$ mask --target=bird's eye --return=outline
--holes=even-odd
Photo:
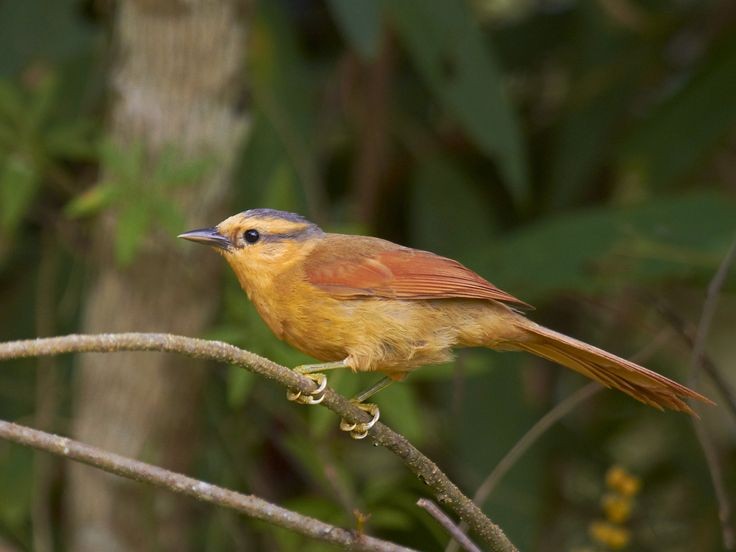
[[[251,244],[255,243],[259,240],[260,236],[259,232],[257,230],[253,229],[249,229],[244,232],[243,236],[246,242]]]

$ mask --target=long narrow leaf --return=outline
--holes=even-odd
[[[529,187],[525,152],[516,116],[504,91],[504,79],[490,48],[473,18],[469,8],[464,1],[450,0],[438,0],[431,2],[417,0],[387,1],[384,4],[392,22],[418,70],[439,100],[457,120],[468,135],[484,153],[496,159],[508,190],[518,204],[525,202],[529,194]]]

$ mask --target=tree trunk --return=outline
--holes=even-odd
[[[168,188],[164,191],[187,218],[186,227],[209,224],[222,218],[228,179],[246,124],[236,107],[242,93],[241,71],[245,52],[245,32],[240,5],[236,0],[127,0],[118,4],[115,25],[117,54],[112,67],[113,101],[109,132],[120,148],[142,145],[151,167],[163,150],[171,148],[184,159],[209,159],[208,169],[195,185]],[[150,461],[181,471],[188,470],[196,441],[200,388],[204,374],[201,364],[178,356],[130,353],[110,356],[86,355],[78,359],[73,430],[76,438],[109,450]],[[212,319],[218,300],[215,283],[221,262],[212,252],[183,247],[163,228],[152,229],[132,264],[121,268],[113,258],[116,219],[111,213],[94,228],[95,269],[83,317],[83,332],[158,331],[198,336]],[[83,466],[73,466],[70,473],[68,506],[71,551],[159,550],[188,550],[187,511],[192,503]]]

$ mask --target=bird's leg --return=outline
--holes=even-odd
[[[369,422],[363,423],[353,423],[342,419],[340,423],[340,429],[350,433],[351,437],[355,439],[362,439],[366,437],[369,431],[380,418],[380,412],[379,407],[375,404],[362,402],[384,389],[395,381],[387,375],[371,387],[360,393],[350,400],[354,405],[368,413],[372,418]]]
[[[305,394],[300,391],[296,391],[289,389],[287,391],[287,400],[294,401],[304,404],[311,405],[321,403],[324,398],[324,392],[327,385],[327,377],[321,372],[331,370],[348,367],[345,360],[344,361],[304,365],[297,366],[292,370],[311,379],[317,383],[317,388],[309,394]]]

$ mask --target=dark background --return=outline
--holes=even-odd
[[[283,0],[228,4],[233,24],[246,31],[234,39],[235,77],[210,95],[225,106],[211,136],[195,125],[161,140],[152,132],[175,120],[182,71],[204,83],[228,56],[216,54],[200,65],[178,46],[149,75],[164,83],[171,64],[172,102],[162,102],[159,126],[135,125],[120,107],[139,82],[124,67],[151,45],[129,33],[140,16],[163,28],[196,15],[177,1],[0,0],[0,340],[108,329],[166,331],[223,339],[290,366],[309,361],[271,336],[219,258],[176,241],[175,234],[248,208],[267,207],[298,211],[331,231],[372,234],[456,258],[497,285],[537,307],[531,318],[627,357],[646,350],[648,367],[686,383],[691,375],[691,347],[678,329],[694,332],[710,280],[725,256],[736,231],[736,5],[729,0],[568,0],[391,2]],[[342,526],[354,527],[354,509],[370,515],[369,533],[425,550],[442,550],[448,537],[414,502],[428,490],[390,452],[340,435],[333,413],[286,402],[282,389],[236,368],[179,366],[157,379],[131,355],[97,379],[108,358],[97,355],[82,370],[74,357],[4,363],[0,370],[0,417],[67,434],[239,490]],[[655,411],[617,392],[605,391],[584,402],[550,429],[513,467],[484,506],[521,550],[605,550],[588,532],[602,513],[605,471],[618,464],[642,482],[627,528],[631,550],[721,550],[721,528],[709,471],[688,416]],[[106,478],[93,494],[110,498],[113,510],[97,517],[78,505],[91,469],[70,476],[67,464],[0,442],[0,550],[144,549],[149,550],[321,550],[325,546],[219,509]],[[425,368],[379,395],[384,420],[434,459],[470,495],[509,449],[545,412],[586,383],[581,376],[528,356],[464,350],[453,365]],[[736,279],[728,278],[705,350],[727,381],[736,384]],[[736,421],[705,374],[699,388],[722,405],[701,412],[733,500],[736,483]],[[329,383],[346,395],[372,382],[376,376],[334,373]],[[140,319],[125,311],[144,291],[172,298],[154,307],[141,295]],[[135,415],[150,389],[159,389],[144,417]],[[220,190],[212,208],[197,207],[214,188]],[[198,102],[207,103],[208,86],[196,86]],[[192,42],[221,39],[191,32]],[[182,302],[205,313],[177,311]],[[91,436],[106,427],[106,439]]]

